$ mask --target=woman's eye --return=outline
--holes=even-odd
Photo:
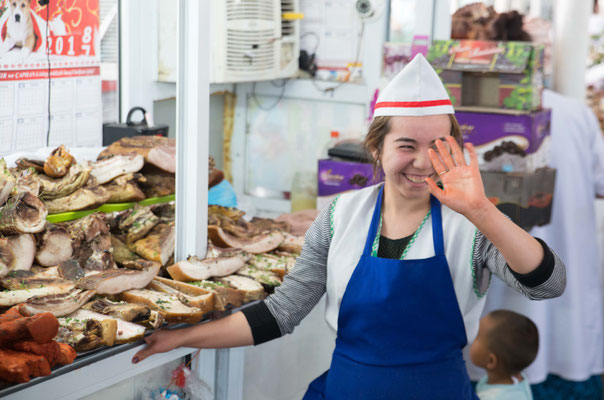
[[[403,145],[398,147],[400,148],[398,149],[414,149],[414,147],[412,146],[407,145]]]

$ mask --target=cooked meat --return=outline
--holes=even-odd
[[[71,281],[76,281],[85,276],[85,271],[80,265],[78,261],[74,259],[70,259],[65,261],[58,266],[58,272],[61,278]]]
[[[92,275],[87,276],[79,280],[77,284],[78,288],[89,290],[95,290],[100,294],[117,294],[130,289],[140,289],[146,287],[158,273],[161,266],[159,263],[155,263],[150,267],[142,271],[127,269],[116,269],[108,270]]]
[[[145,260],[141,258],[139,258],[135,260],[127,260],[122,263],[123,267],[129,269],[140,270],[144,270],[150,267],[156,263],[157,262]]]
[[[6,276],[10,271],[7,265],[0,261],[0,278],[2,278]]]
[[[276,274],[270,271],[265,270],[251,265],[246,265],[237,271],[237,275],[245,276],[253,279],[267,288],[272,292],[276,286],[280,286],[282,282],[280,277]]]
[[[276,254],[261,254],[257,255],[250,260],[248,264],[257,268],[275,273],[277,275],[282,279],[295,265],[296,257],[288,253],[280,253]]]
[[[242,252],[238,255],[230,257],[208,258],[201,260],[194,256],[192,256],[171,266],[167,267],[168,272],[172,278],[178,281],[196,281],[205,280],[214,277],[223,277],[234,273],[245,265],[246,261],[250,260],[250,255],[246,253]]]
[[[58,335],[55,340],[60,343],[74,348],[78,352],[85,352],[101,346],[107,345],[105,341],[101,337],[86,331],[71,331],[68,327],[60,326]],[[100,326],[100,322],[94,321],[96,323]],[[92,321],[89,320],[85,323],[92,322]],[[117,323],[116,325],[116,332],[117,330]]]
[[[253,217],[247,226],[249,226],[250,236],[254,236],[257,235],[271,232],[276,230],[284,232],[289,232],[291,228],[288,222],[284,221],[278,221],[271,219],[265,218]]]
[[[30,316],[46,312],[49,312],[58,317],[69,315],[81,307],[87,302],[97,293],[93,290],[83,291],[79,289],[75,289],[67,293],[54,295],[40,296],[28,299],[25,303],[22,303],[19,307],[21,314]]]
[[[143,289],[141,290],[132,290],[126,291],[120,294],[120,298],[128,302],[144,304],[156,310],[163,312],[168,322],[177,322],[196,323],[200,321],[203,317],[204,312],[202,310],[185,305],[179,300],[177,295],[157,292],[152,290]]]
[[[7,307],[22,303],[35,296],[42,296],[54,294],[60,294],[67,293],[75,287],[71,282],[58,279],[37,279],[38,283],[34,283],[34,280],[23,280],[19,281],[20,288],[16,289],[7,285],[6,278],[2,282],[2,284],[5,288],[5,290],[0,292],[0,307]]]
[[[174,223],[156,225],[146,237],[137,241],[132,244],[131,249],[134,252],[147,260],[159,262],[164,266],[172,256],[174,252],[175,242],[175,230]]]
[[[79,219],[65,226],[74,242],[84,241],[90,242],[101,234],[109,234],[109,226],[106,221],[105,216],[101,213],[95,213]]]
[[[112,255],[110,250],[106,250],[102,251],[94,250],[90,255],[86,261],[84,265],[84,269],[88,272],[93,271],[102,271],[109,270],[117,268],[113,260]]]
[[[167,172],[175,173],[176,169],[175,159],[176,155],[175,140],[169,138],[154,136],[138,136],[134,137],[127,137],[123,138],[118,141],[113,143],[100,153],[98,159],[101,160],[113,155],[123,155],[140,154],[145,158],[145,162],[155,166]]]
[[[122,319],[129,322],[140,322],[149,320],[151,314],[151,310],[147,305],[141,304],[133,304],[125,302],[114,302],[104,298],[99,298],[84,305],[82,309],[93,311],[108,316]]]
[[[29,270],[32,266],[36,249],[35,241],[33,235],[29,234],[23,234],[8,237],[0,238],[0,258],[5,265],[11,270]]]
[[[38,343],[48,343],[55,337],[58,331],[59,324],[55,316],[50,313],[42,313],[33,316],[17,318],[7,321],[0,321],[0,347],[4,347],[18,341],[33,340]]]
[[[113,249],[113,257],[115,261],[119,264],[124,265],[125,262],[133,262],[138,260],[142,260],[139,256],[129,250],[129,248],[115,235],[111,235],[111,242]],[[131,266],[126,267],[131,269]],[[133,265],[138,265],[137,263]]]
[[[220,183],[224,178],[224,173],[220,170],[216,168],[215,167],[215,163],[214,159],[210,156],[209,158],[208,177],[208,188],[211,188]]]
[[[147,198],[160,197],[169,195],[175,193],[175,185],[176,183],[174,175],[163,172],[143,172],[142,178],[138,180],[139,185]]]
[[[161,223],[167,223],[175,221],[175,202],[170,202],[168,203],[155,204],[150,206],[151,211],[159,218]]]
[[[227,247],[238,248],[250,253],[255,254],[265,253],[276,249],[284,240],[284,234],[279,231],[274,231],[269,233],[256,236],[249,239],[245,239],[237,238],[223,231],[220,227],[212,226],[208,226],[208,234],[213,244],[223,247]]]
[[[13,383],[20,383],[29,382],[30,377],[48,376],[51,372],[50,365],[44,356],[34,354],[26,352],[22,352],[6,349],[0,349],[0,379],[6,382]]]
[[[119,229],[126,234],[127,244],[131,244],[144,237],[159,223],[159,218],[153,213],[149,207],[145,206],[136,205],[129,214],[125,214],[125,219],[123,215],[118,225]]]
[[[295,236],[304,236],[306,232],[313,222],[320,211],[312,209],[313,210],[304,210],[296,212],[289,214],[283,214],[278,217],[276,221],[283,221],[288,223],[291,226],[290,233]]]
[[[39,265],[47,267],[59,265],[65,261],[70,259],[73,253],[72,241],[68,232],[64,227],[49,224],[45,232],[36,235],[37,243],[37,250],[35,256],[35,260]]]
[[[72,240],[73,246],[73,252],[72,259],[77,260],[80,266],[89,271],[101,271],[115,268],[115,264],[111,252],[112,249],[109,231],[109,227],[102,213],[94,213],[66,226]]]
[[[67,151],[63,144],[59,146],[59,147],[52,151],[49,157],[45,161],[43,169],[45,174],[53,178],[60,178],[66,175],[71,165],[75,163],[73,156]]]
[[[70,195],[85,185],[90,177],[91,172],[91,168],[82,166],[83,165],[75,164],[69,168],[68,174],[59,179],[52,178],[41,174],[36,177],[40,183],[41,187],[40,197],[44,200],[50,200],[64,197]]]
[[[117,155],[100,160],[91,164],[92,170],[91,174],[96,178],[98,184],[104,184],[111,181],[121,175],[135,173],[142,169],[144,162],[144,156],[137,154],[130,155]]]
[[[213,311],[215,307],[215,293],[206,289],[184,283],[162,278],[156,278],[149,284],[148,288],[159,292],[176,295],[180,302],[190,307],[194,307],[200,309],[204,314]]]
[[[188,285],[202,288],[214,293],[214,306],[217,311],[224,311],[227,306],[231,305],[235,307],[239,307],[243,304],[243,300],[245,296],[245,292],[232,287],[229,285],[221,282],[207,281],[200,281],[185,283],[177,282],[164,278],[156,277],[155,279],[167,285],[171,286],[175,283],[179,283],[183,285]]]
[[[137,324],[125,321],[121,319],[107,316],[87,310],[80,309],[68,317],[83,320],[93,319],[102,322],[106,320],[113,320],[117,321],[117,333],[115,343],[118,344],[133,342],[143,338],[145,331],[145,327]]]
[[[4,204],[10,195],[13,188],[16,184],[16,180],[7,168],[5,160],[2,158],[0,161],[0,207]]]
[[[44,165],[45,161],[43,160],[28,159],[26,158],[22,157],[16,160],[16,165],[18,170],[24,170],[31,169],[36,172],[40,173],[44,173]]]
[[[15,197],[11,197],[0,210],[0,233],[8,235],[12,234],[35,233],[43,231],[46,225],[47,207],[36,197],[28,192],[24,192]]]
[[[58,365],[66,365],[72,363],[75,359],[77,355],[76,351],[71,346],[52,341],[48,343],[42,344],[31,341],[24,341],[22,342],[17,342],[11,345],[12,349],[45,357],[51,368]]]
[[[109,193],[111,197],[107,202],[111,203],[138,202],[145,199],[145,195],[136,182],[132,173],[115,178],[112,182],[104,185],[105,188]]]
[[[60,342],[67,343],[74,347],[78,351],[87,351],[102,345],[111,346],[115,343],[117,335],[117,320],[113,319],[106,319],[102,320],[92,319],[84,319],[74,318],[73,315],[69,317],[58,318],[60,325],[59,332],[56,340]]]
[[[41,189],[41,184],[36,172],[31,169],[25,169],[27,170],[15,171],[16,185],[13,189],[13,196],[19,195],[23,193],[28,192],[37,197],[39,196]]]
[[[276,250],[283,251],[289,253],[296,254],[300,254],[304,243],[304,236],[295,236],[286,232],[283,242],[279,246]]]
[[[265,293],[263,288],[261,284],[250,278],[242,276],[235,275],[231,275],[226,277],[220,278],[216,278],[216,281],[228,284],[230,286],[243,291],[245,293],[243,301],[246,303],[255,300],[259,300],[265,298]]]
[[[106,203],[110,199],[110,194],[103,186],[94,186],[96,187],[81,188],[67,196],[45,201],[45,203],[49,213],[53,214],[88,209],[92,209]]]

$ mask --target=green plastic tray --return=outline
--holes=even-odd
[[[55,223],[64,222],[78,219],[93,213],[98,212],[108,213],[125,210],[134,207],[135,202],[130,202],[126,203],[117,203],[105,204],[95,209],[90,210],[76,211],[47,215],[47,222]],[[172,195],[150,198],[141,201],[137,203],[146,206],[149,205],[163,203],[167,203],[175,200],[175,194]]]

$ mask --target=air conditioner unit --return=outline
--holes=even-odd
[[[299,0],[211,0],[211,54],[210,83],[227,83],[278,79],[292,77],[298,71],[298,60],[300,49],[300,21],[295,17],[299,11]]]

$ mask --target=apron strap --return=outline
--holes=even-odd
[[[378,232],[377,232],[380,221],[383,195],[384,185],[382,184],[379,191],[371,222],[364,249],[363,255],[367,256],[371,256],[372,252],[372,248],[374,240]]]
[[[436,256],[444,256],[444,245],[442,225],[442,221],[441,204],[437,198],[431,195],[430,197],[431,205],[431,209],[432,227],[434,248]]]

